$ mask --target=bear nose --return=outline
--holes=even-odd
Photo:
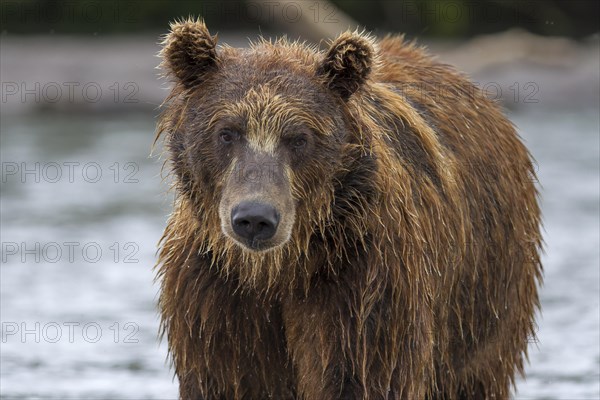
[[[242,202],[233,208],[231,215],[231,221],[234,232],[243,238],[251,242],[258,240],[266,240],[274,236],[279,222],[279,215],[277,211],[274,207],[267,204],[254,202]]]

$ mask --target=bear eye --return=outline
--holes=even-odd
[[[228,129],[224,129],[226,130],[222,130],[219,134],[220,141],[225,144],[230,144],[234,141],[239,137],[239,133],[236,132]]]
[[[292,139],[291,144],[295,149],[299,149],[305,147],[307,143],[307,141],[305,137],[303,136],[299,136]]]

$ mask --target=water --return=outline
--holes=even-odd
[[[3,325],[2,361],[2,396],[27,398],[176,398],[177,387],[165,362],[166,346],[157,344],[158,323],[155,302],[158,287],[153,282],[156,245],[168,215],[170,204],[160,177],[160,160],[148,158],[153,137],[154,121],[151,115],[123,117],[107,116],[101,119],[48,116],[23,120],[3,118],[2,159],[6,181],[2,189],[2,236],[4,261],[1,272],[1,317]],[[24,176],[7,175],[7,167],[18,161],[18,168],[39,169],[39,184],[33,174]],[[19,255],[7,255],[6,241],[31,250],[39,243],[39,257],[19,250]],[[58,170],[62,171],[62,178],[55,182]],[[7,336],[7,329],[19,331]]]
[[[157,341],[158,319],[155,307],[158,286],[152,282],[156,247],[171,205],[160,176],[161,160],[148,157],[154,129],[154,115],[109,115],[101,117],[43,114],[19,118],[7,115],[1,119],[3,178],[1,195],[2,221],[1,316],[2,326],[0,395],[4,398],[176,399],[178,386],[165,362],[166,346]],[[597,110],[553,113],[529,112],[512,116],[538,163],[542,189],[546,247],[545,283],[541,293],[543,312],[539,319],[539,343],[531,345],[527,381],[518,380],[517,399],[596,399],[600,398],[599,291],[599,124]],[[35,171],[21,176],[22,170]]]

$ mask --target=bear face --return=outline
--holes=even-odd
[[[345,105],[351,96],[365,84],[372,66],[374,49],[369,39],[357,34],[344,34],[336,40],[324,56],[302,44],[286,44],[286,57],[282,57],[281,44],[262,41],[253,45],[250,49],[216,48],[216,37],[211,36],[202,21],[188,21],[173,24],[162,49],[163,66],[175,79],[176,86],[170,109],[176,116],[168,119],[177,123],[167,129],[170,133],[167,141],[180,187],[203,211],[198,218],[218,220],[223,236],[212,241],[224,239],[249,252],[264,252],[281,247],[293,237],[312,230],[310,226],[300,226],[301,221],[308,225],[330,214],[340,174],[348,169],[348,155],[357,153],[357,148],[364,145],[353,127],[354,122]]]

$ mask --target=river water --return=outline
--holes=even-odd
[[[2,219],[1,316],[2,327],[0,391],[2,398],[103,399],[175,399],[178,385],[166,363],[166,345],[157,341],[158,319],[155,306],[158,287],[153,281],[156,245],[166,221],[171,200],[161,179],[161,159],[149,156],[155,122],[153,115],[61,115],[41,113],[18,117],[9,115],[2,118],[2,176],[1,205]],[[543,311],[539,317],[538,343],[531,343],[527,379],[518,381],[516,399],[596,399],[600,398],[599,258],[599,111],[593,107],[588,110],[549,112],[532,110],[511,115],[537,162],[543,206],[546,249],[544,257],[545,281],[541,293]]]

